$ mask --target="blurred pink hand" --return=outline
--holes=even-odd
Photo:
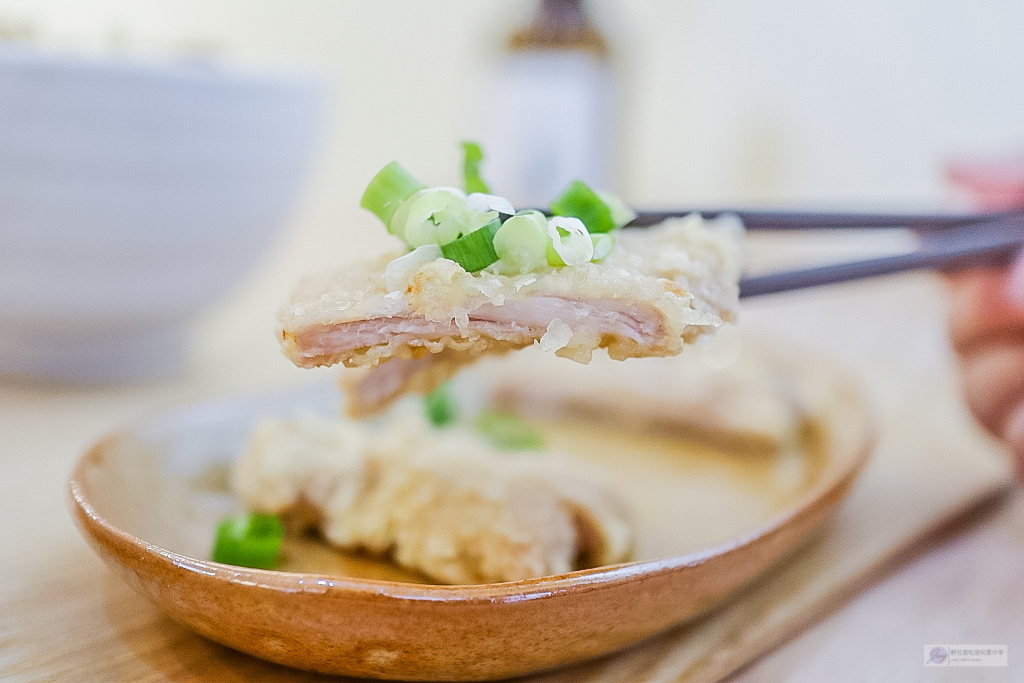
[[[972,269],[945,275],[950,291],[950,328],[952,344],[959,358],[965,397],[968,405],[982,425],[1005,441],[1014,454],[1018,478],[1024,483],[1024,254],[1020,254],[1011,266]],[[1024,207],[1024,157],[995,163],[952,165],[949,170],[950,180],[971,193],[979,209],[993,211]]]
[[[977,268],[950,274],[945,277],[950,285],[950,328],[952,345],[959,358],[964,394],[969,407],[983,426],[1005,441],[1015,455],[1018,475],[1024,481],[1024,258],[1020,258],[1010,268]]]

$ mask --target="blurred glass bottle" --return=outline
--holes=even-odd
[[[510,34],[496,74],[495,93],[487,107],[490,134],[486,140],[489,175],[496,191],[520,206],[544,206],[574,179],[580,179],[595,187],[610,189],[614,139],[614,86],[605,39],[589,19],[581,0],[540,0],[529,25]]]

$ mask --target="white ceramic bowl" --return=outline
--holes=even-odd
[[[311,80],[226,70],[209,64],[155,63],[43,53],[20,48],[1,48],[0,53],[0,374],[69,381],[115,381],[165,374],[182,365],[189,319],[231,285],[261,252],[288,215],[307,170],[320,125],[321,99],[319,86]]]

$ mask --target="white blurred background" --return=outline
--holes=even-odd
[[[612,187],[637,206],[790,205],[918,209],[948,206],[954,201],[943,168],[952,156],[1002,156],[1024,149],[1024,4],[1007,0],[867,0],[863,2],[664,0],[596,0],[586,6],[610,45],[610,61],[616,83]],[[0,0],[0,35],[54,50],[134,57],[204,60],[314,73],[329,87],[329,124],[312,179],[288,227],[259,269],[206,318],[197,344],[220,344],[204,350],[236,363],[257,361],[255,357],[237,358],[237,339],[264,334],[268,343],[247,351],[266,363],[282,363],[270,336],[273,314],[298,276],[392,244],[372,216],[357,207],[367,178],[395,157],[429,184],[458,184],[461,158],[458,141],[485,136],[494,101],[492,78],[507,35],[527,20],[534,4],[513,0],[374,0]]]

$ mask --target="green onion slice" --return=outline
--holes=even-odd
[[[547,231],[551,241],[551,246],[547,253],[548,263],[554,266],[565,265],[576,266],[589,262],[594,256],[594,244],[586,227],[580,219],[572,217],[555,216],[547,220]]]
[[[473,232],[487,226],[496,219],[500,218],[499,211],[477,211],[469,208],[469,216],[466,218],[465,227],[462,232],[463,235]]]
[[[547,248],[552,243],[547,233],[547,220],[543,214],[538,211],[525,211],[511,217],[504,222],[494,235],[493,244],[495,252],[499,258],[499,272],[506,274],[522,274],[530,272],[547,263]]]
[[[394,213],[389,226],[389,232],[405,240],[406,229],[413,221],[418,222],[429,220],[433,213],[443,208],[450,199],[437,193],[431,188],[425,188],[416,192],[400,205]]]
[[[369,210],[378,216],[392,233],[391,220],[399,206],[418,191],[427,187],[405,170],[396,160],[387,165],[372,178],[362,196],[360,206]]]
[[[465,191],[468,193],[489,193],[490,191],[488,186],[481,176],[479,166],[483,159],[482,151],[479,145],[474,142],[466,141],[461,143],[464,151],[464,179]]]
[[[619,197],[613,193],[602,191],[595,191],[599,197],[610,209],[615,230],[621,228],[636,218],[637,214]]]
[[[212,559],[217,562],[239,566],[263,569],[272,569],[277,565],[284,532],[280,519],[275,515],[259,513],[252,513],[227,517],[218,525]]]
[[[611,208],[589,186],[578,180],[571,183],[569,187],[557,198],[551,204],[551,212],[557,216],[567,216],[577,218],[583,222],[590,233],[602,233],[612,231],[616,226]]]
[[[607,257],[613,250],[615,242],[615,237],[611,234],[607,233],[591,234],[591,238],[594,247],[594,251],[592,261],[600,261]]]
[[[452,241],[469,228],[470,215],[465,206],[465,197],[458,188],[439,187],[420,191],[406,202],[394,215],[392,232],[406,241],[411,249],[428,244],[441,244]]]
[[[487,225],[480,229],[465,235],[451,242],[440,245],[444,257],[457,262],[468,272],[476,272],[497,261],[498,257],[493,242],[495,235],[501,226],[501,221],[496,218]]]
[[[389,292],[404,290],[409,283],[412,274],[416,272],[423,263],[429,262],[444,257],[441,248],[435,244],[429,244],[418,247],[410,252],[393,260],[386,265],[384,277],[386,286]]]
[[[499,217],[499,212],[488,208],[492,203],[503,209],[511,209],[511,205],[503,198],[477,194],[473,195],[473,206],[469,206],[469,200],[459,188],[437,187],[419,191],[402,204],[395,213],[391,224],[393,233],[404,239],[411,249],[430,244],[443,245],[486,226]]]
[[[542,450],[546,445],[543,433],[527,423],[518,415],[511,412],[492,410],[486,410],[481,413],[476,422],[476,428],[481,435],[497,449],[506,450]]]
[[[433,426],[438,428],[448,426],[456,420],[457,414],[455,401],[452,394],[450,382],[444,382],[424,397],[424,405],[427,417]]]
[[[513,206],[506,198],[494,195],[482,193],[475,193],[468,195],[466,201],[466,207],[474,211],[489,212],[494,211],[508,215],[512,215],[516,212]]]

